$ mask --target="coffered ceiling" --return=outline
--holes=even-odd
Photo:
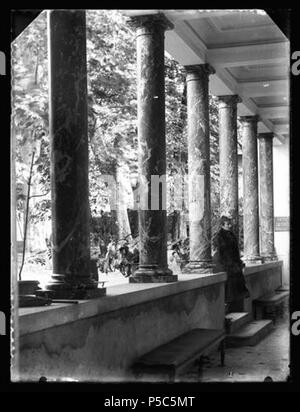
[[[167,31],[165,35],[165,46],[168,53],[182,65],[210,63],[217,72],[210,77],[210,92],[215,95],[237,94],[244,100],[238,106],[238,115],[250,115],[255,114],[260,115],[259,132],[266,132],[271,131],[275,133],[274,144],[281,144],[288,140],[289,132],[289,41],[265,11],[259,10],[169,10],[127,10],[122,12],[128,16],[163,13],[174,25],[174,30]]]

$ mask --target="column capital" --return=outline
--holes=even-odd
[[[257,137],[259,138],[257,139],[273,139],[274,137],[274,133],[272,132],[267,132],[265,133],[259,133]]]
[[[159,13],[155,14],[151,14],[147,15],[135,16],[131,17],[128,23],[130,26],[136,29],[142,29],[144,34],[155,31],[158,27],[165,31],[166,30],[172,30],[174,27],[173,23],[169,20],[167,19],[163,13]]]
[[[242,102],[242,99],[237,95],[223,95],[219,96],[216,96],[218,100],[219,108],[223,108],[230,107],[237,104]]]
[[[261,120],[260,119],[258,115],[250,115],[246,116],[239,116],[238,119],[241,123],[257,123]]]
[[[184,66],[185,69],[188,76],[190,77],[187,80],[187,81],[192,80],[198,80],[200,75],[201,77],[204,75],[208,76],[215,73],[215,70],[210,64],[206,63],[205,64],[189,65]]]

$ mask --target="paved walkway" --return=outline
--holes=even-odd
[[[273,381],[285,381],[289,373],[289,318],[286,310],[284,317],[278,320],[273,331],[255,346],[246,346],[238,348],[228,348],[226,351],[225,364],[224,368],[220,366],[220,358],[219,353],[213,353],[204,363],[200,377],[195,366],[191,367],[182,377],[182,381],[193,382],[197,381],[206,382],[263,382],[267,376],[271,377]]]

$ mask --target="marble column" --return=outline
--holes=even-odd
[[[239,118],[242,128],[242,154],[243,176],[243,223],[244,245],[244,255],[243,260],[247,263],[261,263],[261,258],[259,254],[259,209],[258,186],[258,166],[257,143],[257,130],[258,116],[243,116]]]
[[[219,154],[220,176],[220,216],[224,215],[228,217],[232,220],[232,229],[238,239],[239,236],[239,223],[238,170],[237,139],[237,103],[242,102],[238,95],[226,95],[224,96],[218,96],[219,102]]]
[[[259,145],[259,159],[260,201],[260,253],[264,261],[268,261],[277,260],[277,258],[274,246],[274,210],[273,187],[273,141],[274,133],[262,133],[258,135]]]
[[[211,252],[211,216],[210,193],[210,154],[209,131],[209,92],[208,94],[209,75],[214,73],[212,67],[207,64],[186,66],[187,75],[186,79],[187,85],[187,107],[188,129],[188,170],[189,178],[188,182],[189,206],[189,227],[190,249],[190,261],[183,271],[185,273],[202,273],[211,272],[213,268]]]
[[[89,218],[88,151],[87,79],[86,48],[86,19],[85,12],[80,10],[55,10],[48,12],[49,46],[49,87],[50,99],[49,103],[50,129],[51,171],[52,246],[53,268],[52,281],[46,286],[46,290],[41,293],[57,299],[79,298],[84,299],[102,295],[104,290],[97,289],[98,285],[90,277],[90,241]]]
[[[173,27],[171,23],[161,14],[155,15],[139,16],[131,19],[131,24],[136,30],[137,52],[137,68],[138,118],[139,193],[140,199],[138,210],[139,221],[140,253],[139,267],[129,279],[130,283],[175,282],[177,278],[168,267],[167,256],[167,220],[165,199],[166,193],[166,155],[165,122],[164,38],[164,31]]]

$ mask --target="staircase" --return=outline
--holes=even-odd
[[[229,313],[225,316],[226,340],[226,347],[254,346],[273,330],[278,315],[282,316],[284,310],[284,306],[288,300],[289,296],[289,290],[285,287],[280,287],[271,294],[252,301],[244,300],[244,307],[249,308],[249,312],[233,312]],[[255,320],[252,319],[252,306],[254,309]]]
[[[289,297],[289,291],[282,289],[277,289],[273,294],[265,295],[260,298],[253,301],[254,307],[254,314],[256,319],[267,318],[273,320],[274,324],[276,323],[276,318],[279,316],[283,316],[285,305],[287,304]]]
[[[273,325],[272,320],[252,320],[251,314],[247,312],[233,312],[226,315],[226,329],[227,333],[226,340],[226,347],[254,346],[260,341],[268,334],[273,330]]]

